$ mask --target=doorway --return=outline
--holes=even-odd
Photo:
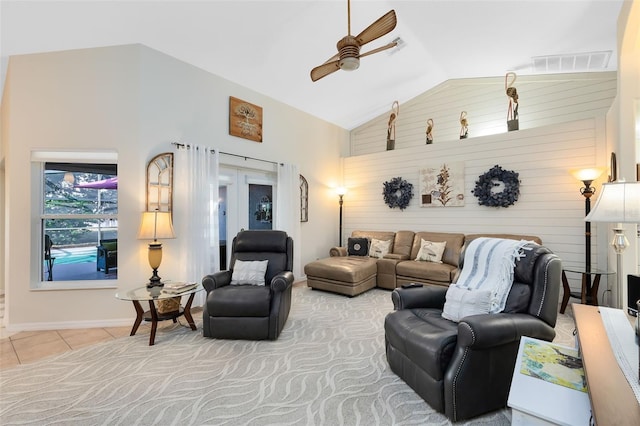
[[[277,176],[274,172],[223,166],[220,168],[219,185],[219,224],[220,246],[220,270],[227,269],[231,253],[231,247],[234,236],[243,229],[273,229],[274,212],[274,204]]]

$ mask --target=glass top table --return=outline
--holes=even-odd
[[[150,287],[144,286],[128,290],[124,290],[116,293],[115,297],[121,300],[131,301],[133,303],[137,316],[131,331],[130,336],[134,336],[143,320],[152,322],[149,346],[154,345],[157,326],[157,322],[171,319],[175,323],[180,316],[184,316],[192,330],[196,330],[197,328],[191,314],[190,309],[195,293],[205,290],[200,283],[183,291],[174,292],[163,287]],[[159,313],[155,305],[155,301],[177,298],[181,298],[188,295],[188,299],[184,308],[180,306],[175,311]],[[149,305],[149,310],[145,312],[140,303],[146,301]]]
[[[564,266],[562,272],[563,296],[560,310],[560,314],[564,314],[566,308],[570,297],[579,298],[582,304],[598,305],[598,292],[600,280],[602,275],[611,275],[616,272],[590,267],[592,268],[586,268],[583,266]],[[572,292],[568,283],[566,273],[572,273],[581,274],[582,278],[581,288],[581,292]],[[591,276],[594,277],[592,282]]]

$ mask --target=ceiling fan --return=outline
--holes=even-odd
[[[340,69],[347,71],[351,71],[358,68],[360,58],[391,48],[397,45],[395,41],[360,55],[360,48],[364,45],[385,35],[392,31],[395,27],[397,23],[396,15],[394,9],[388,12],[365,29],[355,37],[351,35],[350,14],[350,0],[348,0],[348,35],[342,38],[337,44],[338,53],[329,59],[324,63],[312,69],[311,74],[311,78],[314,82]]]

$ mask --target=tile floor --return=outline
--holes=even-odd
[[[24,364],[69,351],[117,338],[129,336],[132,326],[121,327],[98,328],[88,329],[72,329],[37,331],[27,331],[10,334],[3,328],[0,329],[0,372],[4,369],[10,368],[20,364]],[[146,334],[150,333],[150,323],[143,322],[135,335]],[[0,319],[4,310],[4,295],[0,295]],[[158,328],[174,325],[171,321],[165,321],[158,324]],[[201,315],[201,308],[192,309],[192,316]],[[179,321],[186,323],[181,317]]]

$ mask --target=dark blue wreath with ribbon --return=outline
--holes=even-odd
[[[471,193],[477,197],[479,205],[483,205],[493,207],[508,207],[517,201],[520,193],[519,188],[520,181],[519,178],[519,173],[505,170],[497,164],[487,172],[481,175],[476,182],[475,187]],[[491,189],[504,185],[502,191],[495,192]]]
[[[385,203],[391,208],[397,207],[403,210],[407,207],[413,195],[413,185],[400,177],[396,177],[383,183],[383,194]]]

